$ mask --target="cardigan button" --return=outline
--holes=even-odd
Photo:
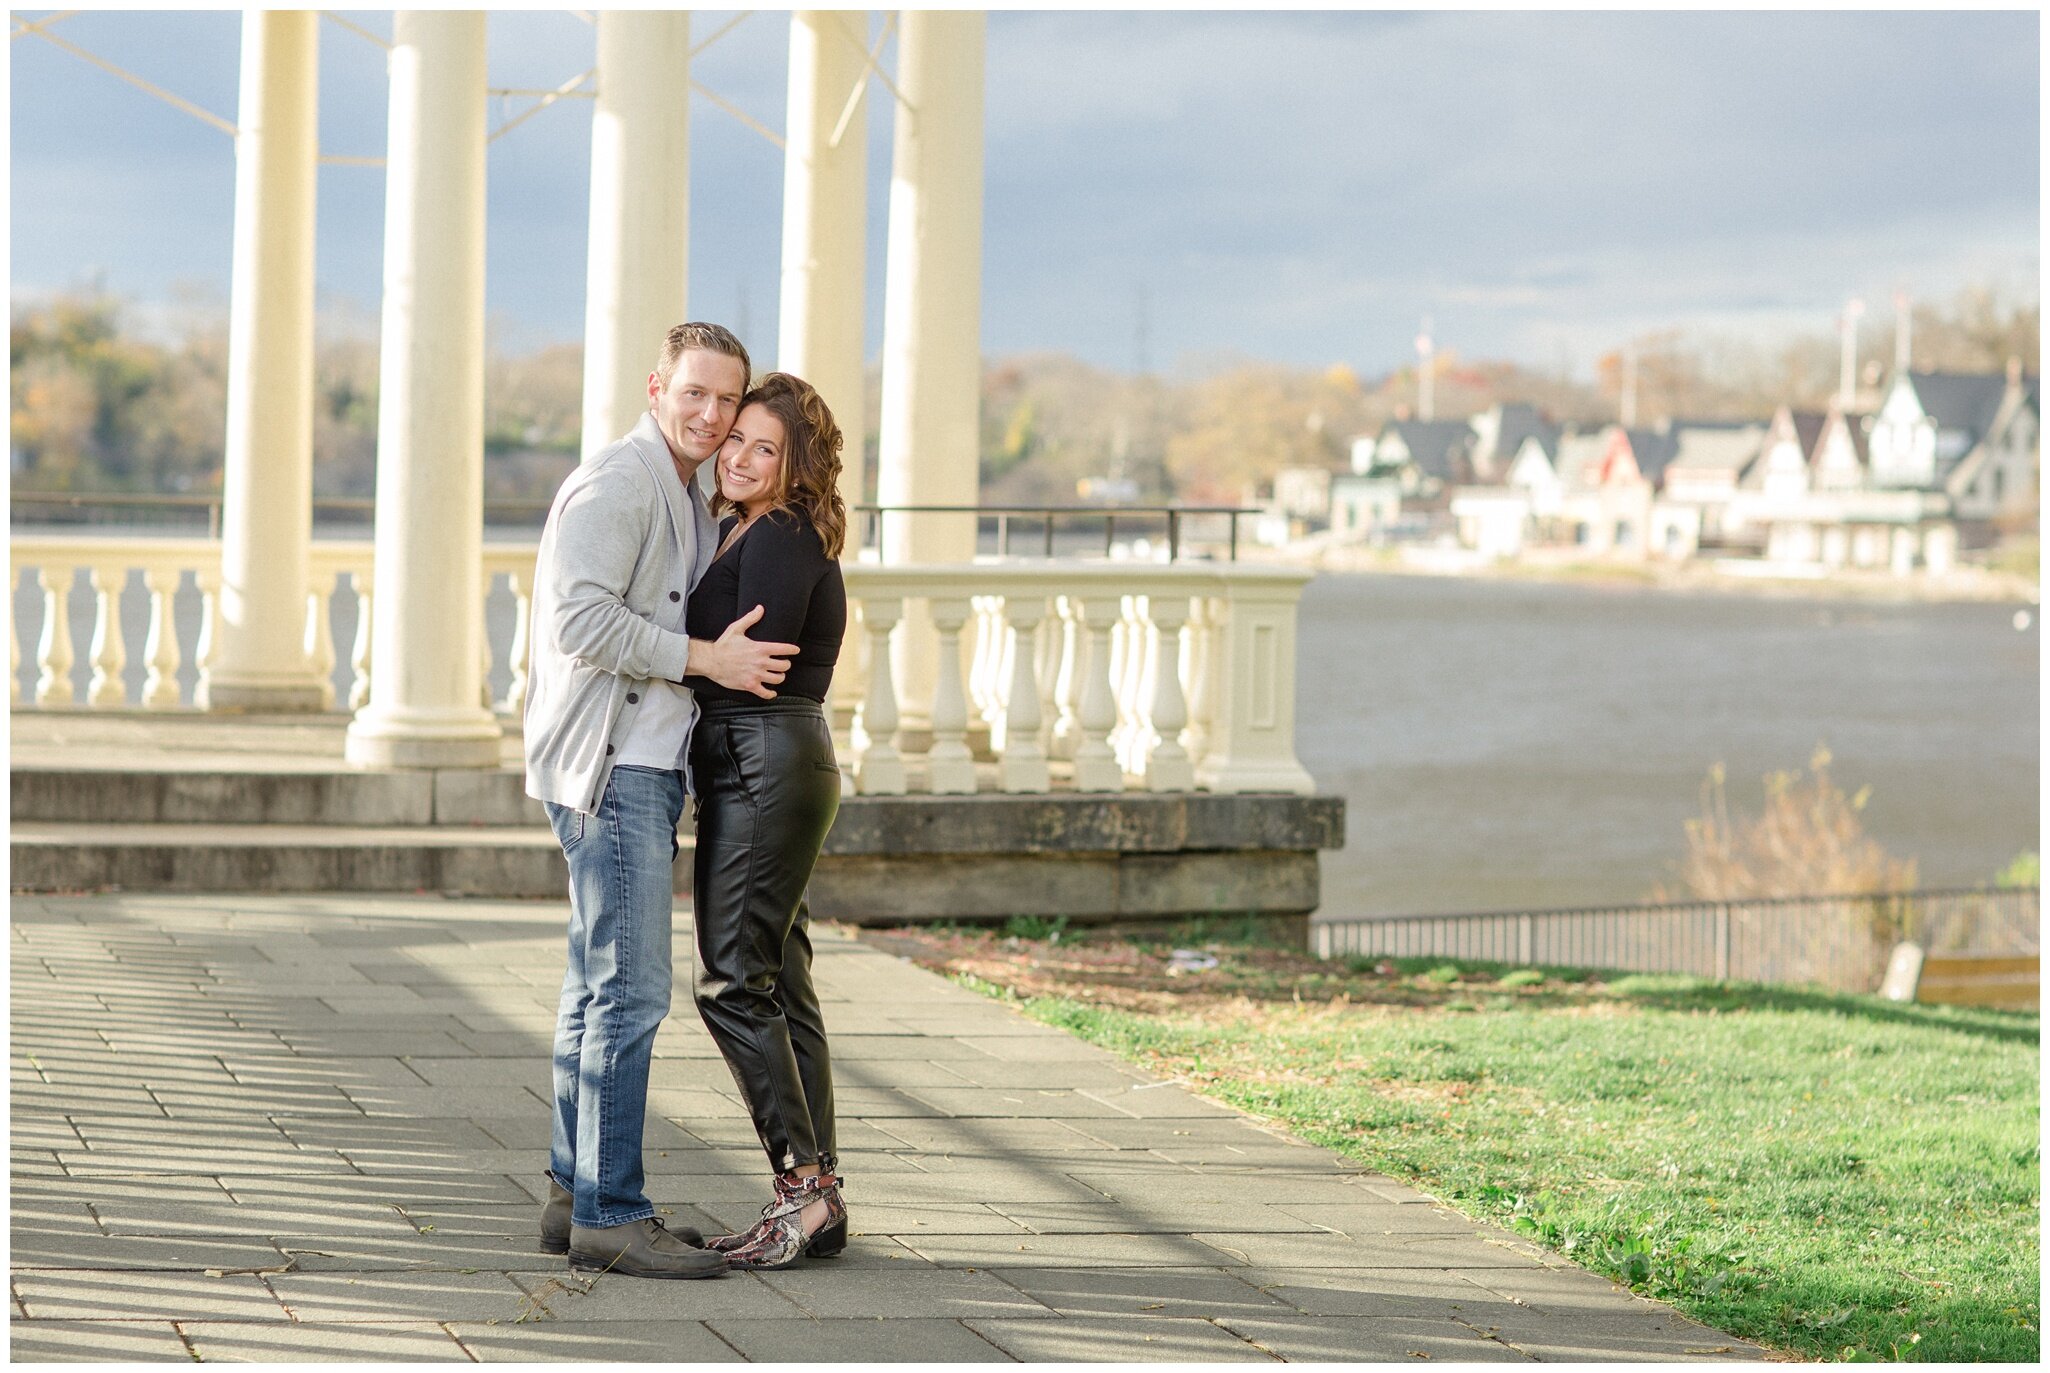
[[[626,698],[627,704],[637,704],[640,698],[638,694],[630,692]]]
[[[614,746],[608,744],[606,751],[606,756],[611,756],[614,754],[615,750]]]
[[[677,591],[673,590],[669,594],[669,600],[673,603],[681,600],[681,593]]]

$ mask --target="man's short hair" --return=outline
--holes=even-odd
[[[667,333],[656,372],[665,388],[668,384],[683,353],[695,349],[723,354],[737,359],[743,366],[743,394],[752,384],[751,362],[745,347],[731,331],[717,324],[702,322],[688,322],[672,327]]]

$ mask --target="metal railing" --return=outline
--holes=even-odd
[[[1264,513],[1250,507],[1153,505],[1097,506],[885,505],[863,504],[853,507],[865,530],[864,547],[879,548],[885,515],[973,514],[979,527],[993,520],[998,557],[1011,557],[1013,520],[1036,524],[1044,557],[1054,557],[1057,529],[1102,521],[1102,552],[1107,558],[1116,544],[1119,523],[1162,521],[1169,562],[1180,559],[1186,520],[1214,516],[1228,522],[1224,542],[1228,561],[1237,561],[1241,519]],[[203,519],[207,538],[220,538],[224,497],[218,493],[185,494],[18,491],[10,493],[13,524],[93,524],[89,511],[117,512],[141,524],[197,528]],[[550,508],[550,501],[487,499],[484,503],[486,525],[540,527]],[[323,513],[367,526],[373,522],[376,501],[368,497],[314,497],[310,500],[316,522]]]
[[[10,497],[13,524],[95,524],[87,512],[101,510],[116,512],[144,525],[198,528],[203,518],[207,539],[219,538],[224,497],[219,493],[189,494],[12,491]],[[538,528],[550,508],[550,502],[485,500],[485,524],[530,525]],[[316,522],[323,513],[345,517],[350,522],[370,526],[375,512],[375,500],[365,497],[315,497],[309,502]]]
[[[1043,557],[1054,557],[1057,521],[1103,522],[1103,555],[1109,557],[1116,542],[1118,521],[1125,518],[1129,530],[1132,518],[1164,519],[1164,537],[1170,563],[1179,560],[1185,520],[1191,517],[1223,517],[1228,521],[1227,560],[1237,561],[1240,518],[1263,514],[1258,508],[1223,506],[1092,506],[894,505],[862,504],[855,507],[856,516],[864,520],[864,547],[881,548],[885,515],[966,514],[978,516],[978,531],[983,521],[994,519],[998,557],[1011,556],[1011,521],[1019,517],[1039,526]]]
[[[1726,980],[1787,984],[1817,984],[1839,991],[1877,991],[1892,945],[1911,938],[1928,949],[2023,954],[2039,951],[2039,888],[1937,890],[1434,915],[1319,923],[1311,927],[1319,956],[1420,957],[1623,971],[1681,973]]]

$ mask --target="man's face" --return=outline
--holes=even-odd
[[[651,373],[648,385],[650,408],[677,462],[691,471],[720,449],[734,421],[746,380],[740,359],[700,348],[683,351],[665,387],[658,373]]]

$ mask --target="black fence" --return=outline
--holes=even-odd
[[[1876,992],[1892,946],[1910,938],[1932,953],[1964,951],[2021,955],[2039,953],[2039,888],[2009,888],[1815,896],[1419,916],[1313,924],[1314,947],[1320,956],[1426,957],[1625,971],[1683,973],[1726,980],[1818,985],[1841,991]]]

